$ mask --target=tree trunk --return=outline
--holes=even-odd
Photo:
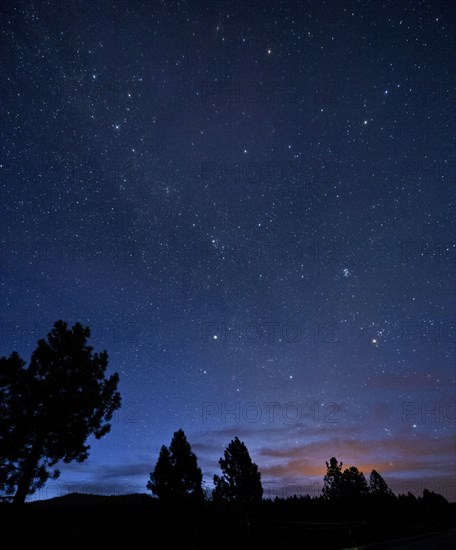
[[[13,500],[13,505],[20,505],[24,503],[25,499],[29,492],[31,483],[32,483],[36,470],[41,452],[40,446],[36,443],[35,443],[23,469]]]

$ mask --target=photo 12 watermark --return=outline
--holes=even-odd
[[[418,264],[435,265],[441,265],[450,264],[456,266],[456,241],[449,241],[444,243],[438,242],[432,243],[425,241],[405,241],[400,244],[401,256],[402,263],[414,265]]]
[[[340,165],[332,159],[307,161],[293,160],[285,162],[272,161],[264,162],[237,160],[221,161],[206,161],[201,163],[200,177],[202,182],[207,185],[212,184],[236,185],[247,184],[254,185],[275,184],[280,185],[291,184],[301,186],[315,184],[337,184],[341,179]]]
[[[284,485],[277,481],[272,481],[267,480],[262,481],[263,491],[263,498],[268,499],[273,499],[277,498],[282,499],[286,499],[296,497],[309,497],[314,498],[322,496],[322,487],[321,483],[317,482],[306,484],[299,482],[289,483]]]
[[[423,497],[426,491],[440,495],[450,502],[454,502],[456,499],[456,481],[452,480],[449,481],[431,480],[415,481],[407,481],[402,483],[400,489],[400,493],[407,495],[409,493],[418,497]]]
[[[253,401],[245,403],[235,402],[203,402],[201,408],[202,423],[212,422],[229,423],[239,423],[244,422],[249,423],[284,424],[288,425],[308,421],[320,424],[336,424],[340,422],[341,405],[335,402],[322,403],[316,402],[307,404],[295,402],[258,402]]]
[[[271,320],[258,322],[253,321],[249,322],[202,321],[201,326],[201,337],[203,343],[215,342],[224,344],[237,342],[241,341],[252,344],[261,342],[290,344],[304,341],[316,343],[331,344],[339,342],[340,324],[333,322],[312,321],[305,323],[289,322],[285,323]]]
[[[108,260],[118,265],[131,265],[143,262],[148,248],[147,243],[131,239],[104,239],[87,241],[82,239],[54,240],[45,239],[30,241],[9,240],[0,243],[0,267],[5,265],[22,264],[41,266],[52,265],[75,265],[92,264]]]
[[[402,326],[401,337],[403,343],[411,343],[415,344],[420,343],[431,343],[436,344],[441,343],[452,344],[456,343],[456,321],[440,321],[431,319],[431,320],[411,322],[404,323]]]
[[[133,401],[129,401],[121,404],[121,408],[115,411],[112,418],[111,423],[116,424],[136,424],[140,422],[141,406],[139,403]]]
[[[90,330],[90,344],[102,343],[108,345],[119,345],[134,344],[139,341],[138,332],[139,331],[138,324],[134,321],[114,321],[106,323],[102,323],[92,320],[79,319],[73,322],[79,322],[84,326],[88,326]],[[33,343],[44,337],[49,333],[51,326],[41,320],[28,318],[24,320],[19,320],[2,316],[0,319],[0,342],[4,344],[28,344]],[[68,325],[72,326],[72,321]]]
[[[401,165],[401,180],[405,183],[409,183],[413,184],[424,183],[436,185],[443,182],[452,183],[456,183],[456,162],[449,160],[427,160],[422,162],[415,162],[407,161]]]
[[[288,265],[293,264],[297,266],[306,263],[334,265],[341,262],[342,254],[342,244],[336,241],[311,241],[285,240],[248,242],[244,241],[222,241],[213,237],[210,241],[206,240],[201,243],[201,260],[205,266],[217,263],[226,265],[231,263],[249,265],[255,264]]]
[[[419,424],[456,424],[456,402],[422,401],[424,402],[414,401],[402,402],[402,422],[415,426]]]

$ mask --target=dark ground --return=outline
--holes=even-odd
[[[456,548],[456,529],[452,529],[447,531],[430,535],[428,535],[396,540],[384,543],[374,543],[357,547],[357,550],[430,550],[444,550]]]
[[[217,506],[212,503],[187,507],[165,507],[147,495],[104,496],[72,494],[59,498],[29,503],[20,508],[4,503],[0,505],[0,530],[8,535],[15,548],[33,548],[39,545],[49,549],[66,549],[103,550],[114,546],[135,549],[211,549],[226,548],[255,550],[260,548],[332,550],[363,547],[371,549],[389,548],[417,550],[428,548],[439,550],[456,547],[452,519],[456,508],[454,504],[432,509],[415,503],[375,506],[360,503],[342,507],[319,501],[302,500],[266,501],[247,510],[238,506]]]

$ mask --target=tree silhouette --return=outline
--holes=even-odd
[[[342,475],[341,482],[341,496],[344,498],[354,498],[365,495],[369,494],[369,488],[365,478],[362,472],[356,467],[353,466],[348,469],[345,469]]]
[[[394,496],[383,477],[374,469],[371,472],[369,480],[369,492],[374,495],[379,496],[387,496],[389,497]]]
[[[150,480],[146,487],[159,497],[159,499],[165,502],[171,502],[202,501],[204,497],[202,486],[202,473],[197,463],[197,456],[193,453],[182,428],[174,433],[169,449],[164,444],[161,448],[158,460],[154,470],[150,475]]]
[[[40,339],[27,368],[25,363],[15,351],[8,358],[0,357],[0,490],[7,494],[15,493],[13,501],[18,504],[24,502],[26,496],[42,486],[50,478],[58,478],[59,471],[50,469],[59,461],[70,462],[74,460],[81,462],[88,458],[90,446],[85,444],[87,438],[92,435],[99,439],[109,432],[112,413],[120,407],[121,399],[117,389],[119,377],[116,373],[105,379],[105,373],[108,363],[108,352],[93,353],[93,348],[86,343],[90,335],[90,329],[77,323],[69,330],[65,322],[60,320],[55,323],[46,340]]]
[[[261,481],[261,475],[256,464],[252,462],[250,455],[245,444],[235,437],[228,445],[224,452],[224,458],[220,458],[219,462],[222,472],[222,476],[214,475],[214,500],[222,500],[249,503],[261,501],[263,493]]]
[[[431,507],[437,510],[448,505],[448,501],[444,496],[434,492],[427,489],[423,489],[423,495],[421,498],[422,502]]]
[[[324,477],[323,494],[324,498],[328,500],[338,498],[341,496],[342,470],[343,462],[338,463],[336,458],[332,457],[329,462],[330,463],[326,462],[327,472]]]
[[[173,468],[171,462],[171,457],[169,449],[164,444],[161,448],[157,462],[153,473],[150,474],[150,480],[147,485],[147,488],[157,495],[161,500],[166,501],[172,500],[173,494],[173,488],[175,483],[173,477]]]
[[[352,498],[361,496],[369,493],[369,487],[363,474],[357,468],[353,466],[342,471],[343,462],[338,463],[336,458],[332,457],[329,463],[326,461],[327,472],[324,478],[323,495],[326,500],[333,500],[343,498]]]

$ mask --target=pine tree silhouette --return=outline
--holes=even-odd
[[[327,472],[324,477],[323,494],[324,498],[328,500],[338,498],[341,496],[342,473],[342,469],[343,463],[341,462],[338,463],[336,458],[332,457],[329,462],[330,463],[326,462]]]
[[[261,482],[261,475],[256,464],[253,463],[245,444],[236,437],[229,443],[224,452],[224,457],[219,460],[222,472],[222,476],[214,475],[214,500],[224,500],[248,503],[257,502],[262,500],[263,490]]]
[[[150,480],[146,487],[159,497],[159,499],[165,502],[199,502],[204,499],[204,495],[202,487],[202,473],[197,463],[197,457],[192,451],[183,430],[180,429],[174,433],[169,449],[164,444],[161,448],[160,454],[154,470],[150,475]]]
[[[105,378],[108,361],[107,352],[93,353],[93,348],[86,343],[90,335],[90,329],[77,323],[69,330],[65,322],[57,321],[45,340],[40,339],[27,368],[25,363],[16,352],[0,359],[0,443],[0,490],[8,494],[15,492],[14,501],[18,505],[50,478],[58,478],[59,471],[50,469],[59,461],[70,462],[74,460],[81,462],[87,459],[89,448],[84,442],[92,434],[98,439],[108,433],[113,412],[120,407],[121,400],[117,388],[119,378],[117,373]]]
[[[379,496],[387,496],[389,497],[394,496],[383,477],[374,469],[371,472],[369,480],[369,492],[374,495]]]

